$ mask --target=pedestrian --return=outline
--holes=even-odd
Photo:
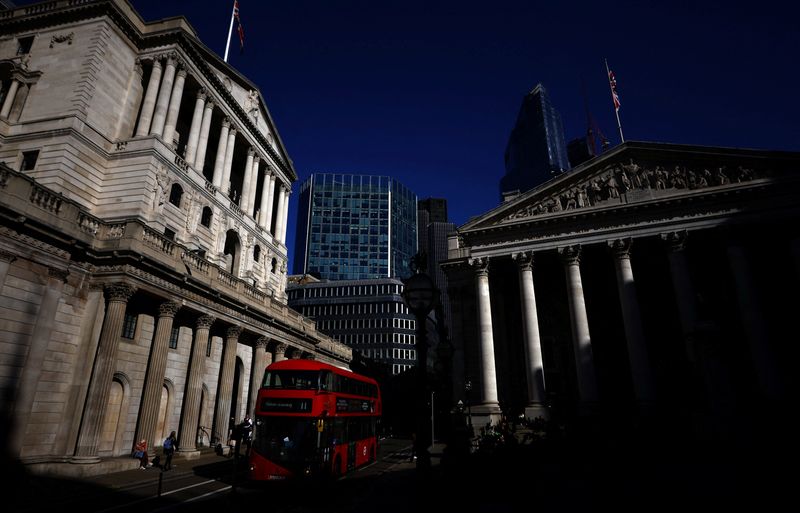
[[[165,458],[165,462],[163,466],[164,471],[170,470],[172,466],[172,458],[177,447],[176,431],[172,431],[168,437],[164,441],[163,446],[163,450]]]
[[[253,423],[251,417],[247,414],[239,427],[241,443],[246,445],[245,456],[249,456],[250,449],[251,449],[253,429]],[[236,450],[238,455],[239,449],[239,444],[237,444]]]
[[[145,469],[150,466],[148,453],[147,452],[147,443],[145,439],[142,439],[135,445],[133,455],[136,459],[137,457],[140,461],[140,469]]]

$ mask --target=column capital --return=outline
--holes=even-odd
[[[154,55],[150,56],[150,60],[152,61],[152,66],[161,68],[162,66],[161,60],[164,58],[164,54],[157,54],[159,55]]]
[[[470,258],[468,261],[469,265],[474,269],[475,273],[479,276],[488,276],[489,268],[489,257],[483,257],[479,258]]]
[[[184,78],[186,77],[188,72],[187,71],[185,67],[183,67],[182,63],[178,63],[176,75],[178,77]]]
[[[249,157],[253,157],[255,154],[255,150],[253,147],[249,147],[247,151],[247,156]]]
[[[285,353],[289,346],[285,343],[277,343],[275,346],[275,352],[277,353],[281,353],[281,354]]]
[[[167,60],[167,64],[168,66],[171,62],[174,66],[177,65],[178,56],[176,52],[174,51],[170,51],[165,53],[165,56]]]
[[[196,99],[201,99],[205,100],[205,99],[207,95],[205,88],[200,88],[197,93],[196,97],[198,98]]]
[[[230,119],[226,117],[222,119],[222,127],[225,128],[229,128],[231,123]]]
[[[64,269],[60,269],[52,267],[48,267],[48,274],[49,278],[53,278],[62,282],[65,283],[67,282],[67,278],[69,274],[69,271]]]
[[[254,152],[254,163],[256,163],[260,162],[261,157],[260,156],[257,152]]]
[[[316,360],[316,355],[312,353],[308,352],[304,352],[302,356],[303,359],[312,360]]]
[[[571,245],[558,248],[559,255],[561,256],[562,262],[566,265],[580,265],[581,245]]]
[[[16,256],[13,254],[9,252],[2,250],[0,250],[0,261],[4,261],[10,263],[14,262],[16,260]]]
[[[632,238],[622,238],[618,239],[607,241],[608,247],[611,249],[612,253],[616,259],[630,259],[630,253],[632,245]]]
[[[534,259],[534,251],[525,251],[523,252],[518,252],[513,254],[512,257],[518,264],[520,270],[525,271],[532,271],[533,267]]]
[[[240,326],[231,326],[226,330],[226,334],[227,338],[234,338],[238,339],[238,338],[241,334],[243,332],[243,328]]]
[[[270,340],[270,338],[266,336],[261,336],[256,340],[255,345],[256,348],[262,348],[266,349],[267,346]]]
[[[196,324],[196,329],[209,329],[216,319],[212,316],[208,315],[203,315],[197,319]]]
[[[139,75],[143,75],[143,63],[142,58],[138,57],[135,59],[134,68],[134,72]]]
[[[159,317],[175,317],[176,314],[181,307],[181,304],[175,301],[167,301],[159,304]]]
[[[206,93],[206,98],[205,109],[213,110],[216,105],[210,94]]]
[[[111,302],[119,302],[126,303],[135,292],[137,287],[126,283],[118,282],[120,283],[105,284],[104,288],[107,299]]]
[[[665,244],[670,252],[677,252],[685,249],[688,236],[688,232],[684,230],[669,232],[660,234],[661,239]]]
[[[228,133],[228,137],[235,137],[235,136],[237,133],[237,129],[233,126],[232,125]]]

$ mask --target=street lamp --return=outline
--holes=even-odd
[[[465,395],[467,407],[468,415],[468,419],[469,433],[471,437],[474,436],[474,430],[472,422],[471,411],[470,393],[472,389],[472,385],[471,380],[467,379],[464,384]]]
[[[435,307],[438,297],[438,291],[429,275],[423,272],[418,272],[404,280],[403,300],[416,319],[417,384],[416,452],[418,469],[428,468],[430,464],[430,455],[427,447],[433,442],[426,440],[430,431],[428,424],[427,399],[427,352],[428,348],[426,323],[428,314]],[[417,272],[418,268],[415,261],[413,266]]]

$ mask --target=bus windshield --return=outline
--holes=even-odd
[[[292,468],[310,459],[315,455],[317,438],[316,419],[306,418],[272,416],[262,418],[257,427],[257,434],[253,448],[273,462]]]
[[[318,390],[318,385],[319,371],[285,370],[267,370],[265,374],[262,386],[265,388],[276,389],[289,389],[312,390]]]

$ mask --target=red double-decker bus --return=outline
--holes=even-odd
[[[328,364],[306,359],[290,359],[274,363],[267,367],[255,408],[255,431],[249,459],[251,479],[261,481],[322,474],[339,475],[375,460],[377,452],[377,430],[382,408],[379,386],[375,380]]]

